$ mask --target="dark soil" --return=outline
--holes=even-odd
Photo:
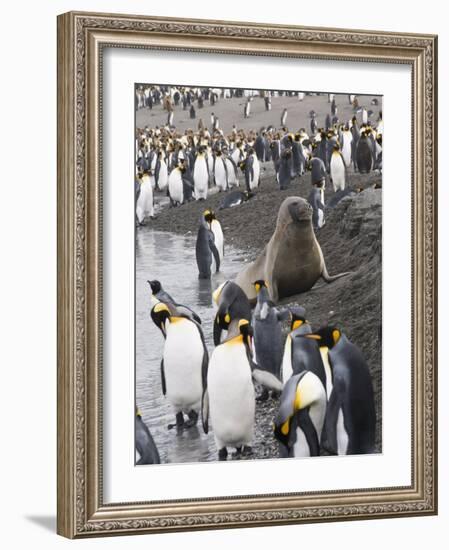
[[[376,451],[381,452],[382,446],[381,428],[382,424],[381,302],[382,298],[381,277],[382,207],[382,190],[371,188],[375,182],[381,184],[382,176],[376,173],[362,175],[349,172],[348,183],[350,187],[362,187],[363,191],[344,199],[333,209],[326,209],[326,224],[317,234],[330,275],[349,270],[353,273],[330,284],[318,281],[313,289],[283,302],[282,304],[300,304],[306,308],[308,319],[315,329],[324,324],[335,324],[362,350],[368,363],[373,380],[377,418]],[[216,193],[203,202],[192,202],[177,208],[161,208],[156,218],[149,222],[154,229],[184,234],[196,234],[200,215],[207,207],[215,210],[223,228],[225,243],[243,251],[247,261],[253,260],[265,246],[272,234],[280,204],[288,196],[293,195],[307,198],[310,190],[310,174],[294,180],[289,190],[279,191],[276,186],[271,166],[267,164],[266,171],[262,174],[261,187],[253,199],[237,207],[223,210],[216,210],[223,197],[223,193]],[[272,436],[272,423],[278,403],[270,399],[267,403],[257,403],[255,458],[273,458],[278,456],[277,446]],[[325,192],[327,201],[333,194],[329,183]],[[165,197],[156,195],[156,202],[162,199],[166,202]]]

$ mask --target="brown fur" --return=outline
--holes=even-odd
[[[275,230],[265,249],[257,259],[238,274],[235,282],[244,290],[250,301],[256,300],[256,292],[253,283],[258,280],[265,280],[272,300],[276,303],[281,299],[310,290],[321,276],[327,283],[347,274],[343,273],[330,278],[326,268],[323,255],[312,226],[312,208],[305,199],[298,197],[287,197],[280,206]]]

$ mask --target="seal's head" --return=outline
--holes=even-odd
[[[281,204],[278,215],[278,223],[292,223],[311,222],[313,211],[312,207],[307,200],[300,197],[293,197],[293,196],[285,199],[283,203]]]

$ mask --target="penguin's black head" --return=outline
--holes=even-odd
[[[154,295],[158,294],[161,290],[161,285],[160,281],[156,280],[152,280],[152,281],[149,280],[147,281],[151,288],[152,292]]]
[[[151,311],[151,316],[153,321],[158,328],[165,334],[165,324],[168,318],[169,319],[171,315],[167,305],[163,302],[159,302],[155,304]]]
[[[305,316],[306,313],[305,308],[301,307],[302,306],[298,306],[290,309],[291,319],[291,331],[295,330],[301,326],[303,324],[307,322]]]
[[[311,334],[306,335],[307,338],[313,339],[317,341],[319,347],[326,347],[330,349],[334,347],[339,340],[341,336],[341,331],[334,326],[327,326],[323,327]]]
[[[258,292],[263,288],[268,288],[268,284],[263,280],[258,280],[254,282],[253,281],[254,288],[255,286],[256,293],[260,293]]]
[[[216,217],[215,212],[212,210],[205,210],[203,215],[206,222],[210,224]]]
[[[243,337],[244,341],[249,345],[250,345],[250,341],[253,335],[253,331],[252,327],[247,319],[240,319],[238,323],[238,325],[240,333]]]

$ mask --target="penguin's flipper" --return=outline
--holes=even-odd
[[[160,367],[161,373],[161,380],[162,392],[165,397],[166,393],[166,383],[164,367],[164,361],[162,358]]]
[[[203,392],[201,406],[201,417],[203,429],[206,434],[208,434],[209,428],[209,423],[208,425],[209,417],[209,398],[207,388],[205,388]]]
[[[218,316],[218,311],[216,316],[215,316],[213,328],[213,337],[214,345],[217,346],[219,345],[221,341],[221,337],[222,329],[220,326]]]
[[[297,387],[300,381],[307,371],[302,372],[291,376],[291,377],[286,383],[283,390],[280,403],[277,414],[275,418],[275,423],[277,426],[281,426],[293,416],[295,411],[295,403]]]
[[[325,420],[321,436],[321,447],[331,454],[336,456],[338,453],[337,428],[338,415],[341,405],[341,395],[339,389],[334,385],[327,406]]]
[[[229,185],[228,176],[229,178],[227,166],[225,160],[223,160],[223,164],[225,173],[226,185],[226,189],[230,188],[229,187]]]
[[[159,176],[161,164],[160,159],[157,159],[155,168],[155,172],[154,177],[155,177],[155,181],[158,187],[159,187],[158,180],[159,182]]]
[[[252,371],[252,377],[255,382],[268,389],[277,392],[282,392],[283,388],[283,384],[278,378],[268,371],[260,369],[259,367],[255,367]]]

